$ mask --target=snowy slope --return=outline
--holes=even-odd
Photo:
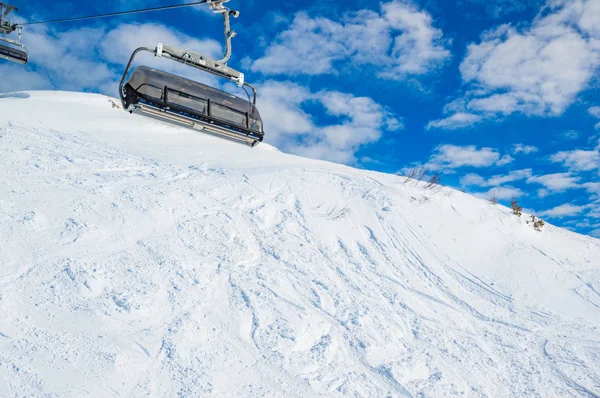
[[[0,97],[0,387],[0,396],[123,397],[149,396],[222,397],[433,397],[600,396],[600,241],[547,225],[540,234],[506,209],[449,189],[433,193],[397,177],[286,155],[265,144],[253,149],[131,115],[113,107],[108,97],[73,93],[39,92]]]

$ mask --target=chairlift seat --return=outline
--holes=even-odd
[[[0,58],[19,63],[23,64],[27,64],[28,60],[28,52],[23,48],[14,47],[7,43],[0,41]]]
[[[134,70],[125,86],[124,95],[124,104],[127,111],[140,113],[187,127],[191,127],[238,141],[243,141],[252,147],[263,140],[264,134],[260,115],[255,105],[249,101],[215,88],[169,73],[144,66],[139,66]]]

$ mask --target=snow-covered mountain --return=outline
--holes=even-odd
[[[106,96],[71,93],[39,92],[3,95],[0,104],[0,396],[121,397],[153,396],[210,397],[443,397],[538,397],[600,396],[600,241],[547,225],[539,233],[509,210],[451,189],[431,190],[402,178],[283,154],[266,144],[253,149],[125,113]]]

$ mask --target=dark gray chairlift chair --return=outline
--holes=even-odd
[[[225,25],[226,53],[223,59],[217,61],[210,57],[197,53],[161,44],[154,49],[141,47],[133,52],[120,83],[119,92],[124,110],[157,119],[172,124],[196,130],[245,144],[253,147],[263,140],[264,135],[262,121],[256,105],[256,91],[253,86],[244,81],[244,74],[233,69],[226,65],[231,55],[231,39],[236,35],[230,28],[230,15],[237,17],[239,13],[223,7],[223,0],[213,0],[208,3],[215,13],[222,13]],[[253,99],[243,99],[213,87],[178,76],[144,66],[137,67],[130,75],[130,70],[135,57],[141,52],[149,52],[160,58],[172,60],[231,81],[244,88],[252,89]]]
[[[28,60],[28,52],[24,45],[20,43],[21,37],[21,27],[7,20],[8,15],[13,11],[17,11],[17,8],[0,2],[0,58],[22,64],[27,64]],[[7,35],[15,31],[18,31],[19,40],[12,40],[5,37]]]

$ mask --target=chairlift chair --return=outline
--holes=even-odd
[[[7,20],[8,15],[13,11],[17,11],[17,8],[0,2],[0,58],[22,64],[27,64],[28,60],[28,52],[24,45],[20,43],[22,27],[14,24]],[[15,31],[17,31],[19,39],[17,40],[13,40],[3,37]]]
[[[256,89],[244,80],[244,74],[233,69],[226,65],[231,55],[231,41],[236,32],[230,31],[229,15],[237,16],[239,12],[230,10],[222,6],[223,1],[213,0],[208,3],[216,13],[222,13],[225,25],[226,53],[221,61],[202,54],[161,44],[154,49],[141,47],[133,52],[120,83],[119,92],[124,110],[146,116],[179,126],[197,130],[217,136],[246,144],[253,147],[263,140],[264,135],[261,117],[256,107]],[[213,87],[162,71],[139,65],[130,75],[130,70],[135,58],[140,52],[149,52],[160,58],[172,60],[231,81],[244,88],[248,87],[252,90],[253,98],[247,100]]]
[[[24,65],[28,63],[28,52],[26,48],[21,44],[19,42],[0,37],[0,58],[14,62],[16,62]]]

